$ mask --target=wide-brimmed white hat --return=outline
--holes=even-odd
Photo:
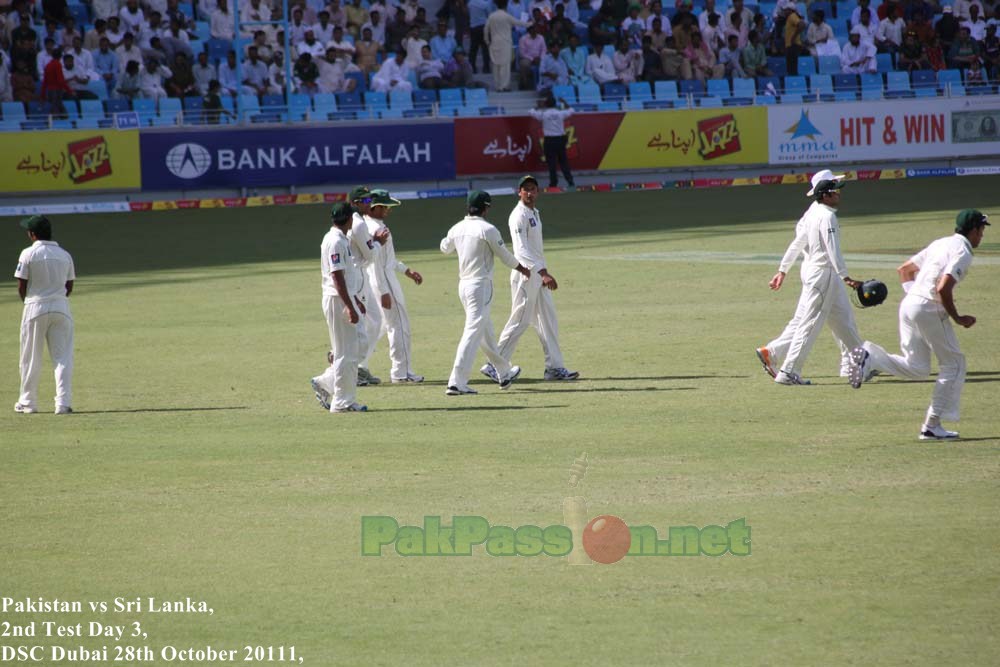
[[[842,180],[847,176],[843,174],[834,174],[830,169],[824,169],[814,174],[811,179],[811,188],[807,193],[806,197],[813,197],[816,187],[823,181],[829,180],[838,181]]]

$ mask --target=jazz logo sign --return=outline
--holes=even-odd
[[[701,120],[697,124],[697,128],[700,146],[699,153],[704,160],[711,160],[727,155],[739,152],[741,148],[739,132],[735,117],[731,114]]]
[[[111,160],[106,140],[102,135],[71,143],[67,145],[70,164],[70,177],[76,185],[111,175],[112,171]]]

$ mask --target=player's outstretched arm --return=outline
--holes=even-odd
[[[786,274],[784,271],[778,271],[772,278],[769,282],[770,289],[776,291],[780,289],[783,284]]]
[[[542,278],[542,286],[554,291],[558,288],[558,284],[554,277],[548,272],[546,268],[542,268],[538,273]]]

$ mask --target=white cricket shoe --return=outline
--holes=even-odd
[[[15,412],[25,414],[33,414],[37,412],[36,408],[26,405],[22,404],[18,403],[15,403],[14,410]]]
[[[449,396],[468,395],[475,395],[479,393],[467,385],[465,386],[449,385],[444,393]]]
[[[766,346],[755,349],[755,352],[758,359],[762,365],[765,372],[772,378],[776,378],[777,372],[773,366],[770,353]]]
[[[570,371],[565,368],[546,368],[544,374],[544,380],[549,381],[568,381],[577,379],[579,376],[579,372],[574,371]]]
[[[499,382],[499,378],[497,372],[495,368],[490,362],[481,367],[480,372],[486,377],[495,382]]]
[[[514,381],[518,378],[521,373],[521,368],[515,365],[511,367],[511,370],[505,378],[499,383],[501,390],[505,390],[509,388]]]
[[[367,412],[368,410],[367,406],[357,403],[353,403],[347,407],[341,408],[335,408],[330,411],[336,413],[357,412]]]
[[[862,347],[856,347],[850,353],[851,366],[849,370],[849,381],[851,386],[856,389],[860,388],[862,384],[870,378],[869,372],[870,358],[870,353]]]
[[[406,377],[402,378],[392,378],[391,382],[395,384],[402,383],[422,383],[424,380],[424,376],[410,373]]]
[[[330,393],[320,385],[316,378],[312,378],[310,381],[311,388],[313,389],[316,399],[321,407],[325,410],[330,410]]]
[[[798,374],[786,372],[782,370],[777,373],[774,382],[783,385],[811,385],[810,381],[802,378]]]
[[[939,425],[933,427],[923,424],[919,436],[919,440],[940,440],[955,439],[959,438],[959,433],[955,431],[950,431],[945,429]]]
[[[64,405],[56,407],[54,414],[58,415],[73,414],[73,409],[69,406]]]

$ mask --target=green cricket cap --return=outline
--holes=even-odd
[[[46,235],[51,233],[51,224],[47,217],[43,215],[34,215],[21,220],[20,225],[22,228],[37,235]]]
[[[957,214],[955,231],[959,233],[967,233],[981,226],[990,226],[987,216],[978,210],[969,208],[962,210]]]
[[[371,195],[371,190],[367,186],[359,185],[351,190],[348,197],[348,201],[353,203],[353,202],[367,198]]]
[[[519,180],[518,185],[518,191],[527,183],[532,182],[537,186],[539,185],[537,179],[529,174],[524,176]]]
[[[381,189],[371,190],[371,206],[381,206],[392,207],[400,205],[400,201],[390,196],[390,194],[387,190]]]
[[[339,223],[341,224],[352,216],[355,211],[349,202],[340,202],[333,205],[331,209],[331,218],[335,223]]]
[[[474,208],[482,210],[491,205],[492,201],[490,193],[480,190],[473,190],[468,194],[467,201],[468,208]]]

